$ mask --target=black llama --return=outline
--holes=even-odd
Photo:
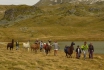
[[[12,39],[12,42],[7,44],[7,51],[10,46],[10,51],[12,49],[13,51],[14,43],[14,39]]]

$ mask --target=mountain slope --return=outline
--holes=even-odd
[[[23,6],[17,6],[10,9],[6,11],[5,17],[0,21],[0,35],[1,41],[7,41],[13,38],[13,39],[17,39],[21,41],[34,40],[38,38],[41,40],[47,40],[49,39],[56,40],[54,39],[59,40],[104,40],[104,20],[104,3],[102,2],[98,2],[94,4],[82,4],[84,3],[76,4],[71,4],[67,3],[59,4],[51,6],[41,6],[37,7],[33,6],[27,6],[21,5]],[[14,17],[12,18],[11,16],[13,13]],[[14,18],[16,19],[13,19]]]
[[[66,18],[67,17],[74,16],[79,17],[77,16],[82,17],[96,17],[103,18],[104,12],[104,4],[103,2],[99,3],[101,2],[98,3],[89,5],[85,4],[74,4],[76,5],[72,4],[67,4],[69,3],[65,4],[61,4],[52,6],[46,6],[48,7],[44,6],[39,7],[33,6],[29,6],[23,5],[17,6],[13,8],[6,10],[3,18],[0,23],[8,23],[13,21],[18,22],[22,20],[26,20],[32,18],[32,17],[40,20],[40,21],[49,20],[45,22],[47,23],[49,21],[54,21],[54,19],[51,19],[55,17],[59,19],[56,19],[57,22],[61,20],[65,21],[63,20],[65,20],[64,17]],[[39,23],[39,21],[35,21],[37,22],[35,23]],[[44,17],[49,17],[45,19]],[[51,22],[52,25],[54,22]]]

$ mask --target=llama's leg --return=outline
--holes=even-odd
[[[47,56],[49,52],[49,51],[48,49],[47,52]]]
[[[66,52],[66,57],[68,58],[69,53],[68,55]]]
[[[70,54],[68,53],[66,53],[66,57],[69,58],[70,56]]]
[[[68,54],[66,52],[66,56],[68,59]]]
[[[66,55],[67,57],[67,52]]]
[[[29,53],[29,49],[28,47],[28,51]]]
[[[47,54],[47,50],[45,50],[46,56]]]
[[[54,57],[56,54],[55,53],[56,51],[54,49]]]
[[[89,58],[91,58],[91,55],[89,51]]]
[[[46,55],[48,55],[48,51],[46,49]]]
[[[72,58],[72,55],[70,53],[70,58]]]
[[[10,47],[10,50],[13,50],[13,47]]]
[[[93,60],[93,51],[91,55],[92,57]]]
[[[35,53],[37,53],[37,49],[35,49]]]
[[[31,50],[32,52],[32,47]]]
[[[47,57],[47,51],[45,51],[46,55]]]
[[[50,52],[50,49],[47,51]]]
[[[7,49],[8,51],[8,47],[7,45]]]

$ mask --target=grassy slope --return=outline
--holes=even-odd
[[[27,39],[33,40],[37,38],[42,39],[51,39],[55,40],[53,39],[62,40],[104,40],[104,31],[103,27],[104,25],[102,21],[101,22],[97,21],[96,22],[96,18],[84,17],[85,18],[81,17],[75,17],[77,16],[73,17],[74,16],[70,17],[68,16],[66,20],[65,18],[66,22],[62,20],[62,22],[59,21],[60,23],[57,23],[58,21],[51,21],[51,20],[52,19],[48,18],[49,20],[45,20],[49,22],[44,22],[38,18],[34,19],[35,18],[31,18],[27,20],[25,20],[19,23],[14,25],[14,26],[6,28],[4,27],[3,29],[2,27],[0,28],[1,34],[1,38],[2,42],[6,37],[6,41],[8,38],[8,40],[12,38],[19,39],[21,40],[19,41],[25,40],[29,40]],[[44,16],[40,17],[43,19],[43,18],[47,18],[48,17],[42,17]],[[58,17],[59,16],[54,17],[57,19]],[[68,18],[71,19],[73,20],[68,20]],[[53,24],[50,23],[54,22],[53,23]],[[88,19],[90,20],[85,20]],[[34,22],[37,21],[39,22]],[[57,24],[55,24],[56,22]],[[25,28],[26,26],[26,30]],[[59,25],[60,24],[62,25]]]
[[[82,4],[77,6],[77,5],[62,4],[62,5],[49,6],[45,7],[40,7],[44,12],[43,14],[39,15],[33,15],[31,18],[25,19],[21,21],[15,22],[15,20],[12,26],[12,24],[3,26],[0,27],[0,33],[1,41],[10,41],[11,38],[17,39],[21,41],[25,41],[30,39],[31,40],[38,39],[36,38],[47,40],[47,39],[58,40],[104,40],[104,31],[103,26],[104,28],[103,10],[101,11],[99,16],[98,18],[98,13],[96,13],[96,9],[94,12],[88,12],[88,5],[84,5]],[[75,9],[79,9],[77,11],[78,13],[71,14],[69,13],[64,13],[70,9],[70,8]],[[104,8],[98,5],[97,7],[99,10],[99,7]],[[95,7],[91,5],[90,7],[92,8]],[[84,11],[85,9],[86,13],[81,11]],[[90,14],[93,13],[93,15]],[[80,16],[75,16],[78,15]],[[75,7],[76,5],[76,8]]]
[[[101,55],[97,54],[94,54],[94,59],[88,59],[88,55],[86,60],[83,59],[82,55],[80,59],[76,59],[75,56],[75,52],[72,56],[74,57],[72,58],[67,58],[65,57],[65,53],[63,51],[59,51],[58,54],[58,56],[54,56],[53,54],[53,50],[52,49],[48,56],[46,56],[44,52],[39,52],[39,50],[37,54],[35,54],[35,52],[28,51],[30,52],[28,52],[24,47],[23,49],[21,44],[20,47],[20,49],[18,50],[14,50],[16,49],[15,47],[13,51],[7,50],[6,49],[6,45],[4,44],[0,44],[1,45],[0,48],[1,49],[0,54],[0,70],[104,70],[104,55],[100,54]]]

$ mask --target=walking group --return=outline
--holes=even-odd
[[[86,59],[87,51],[89,55],[89,58],[93,59],[94,46],[93,46],[91,42],[88,46],[87,42],[84,42],[84,43],[80,48],[79,45],[77,46],[76,51],[76,58],[78,58],[79,59],[81,55],[81,51],[83,54],[83,58]]]
[[[44,52],[45,52],[49,51],[49,53],[52,47],[54,48],[54,54],[56,57],[59,47],[57,40],[56,42],[55,40],[53,44],[51,41],[52,40],[47,40],[49,41],[45,43],[42,41],[40,41],[40,53],[44,48]]]
[[[94,46],[93,46],[91,42],[88,46],[87,42],[84,42],[84,44],[80,46],[78,45],[75,51],[76,53],[76,57],[78,60],[81,56],[81,53],[83,53],[83,58],[86,59],[87,51],[89,55],[89,58],[93,59]],[[53,45],[54,51],[54,55],[56,56],[59,49],[59,45],[57,41],[54,41],[54,43],[51,42],[51,40],[47,40],[49,41],[45,43],[42,41],[37,40],[36,39],[35,44],[39,43],[40,45],[40,53],[44,48],[44,52],[46,52],[48,49],[49,53],[51,48]],[[66,56],[68,52],[69,55],[72,54],[71,49],[74,50],[73,45],[76,45],[72,43],[70,47],[69,48],[65,47],[64,52],[65,50]],[[16,44],[16,50],[20,49],[19,48],[19,43],[17,39]],[[71,47],[72,45],[72,49]],[[67,50],[68,48],[69,50]],[[70,52],[71,52],[71,53],[70,54]]]

